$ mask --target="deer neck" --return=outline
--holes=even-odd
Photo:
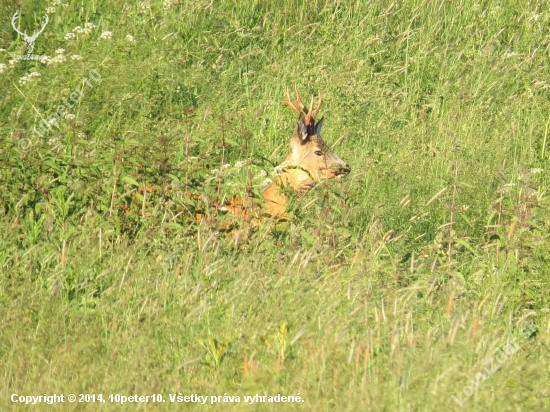
[[[280,216],[287,212],[287,200],[284,194],[284,188],[290,186],[295,191],[302,194],[310,190],[313,185],[313,180],[307,171],[292,161],[292,151],[287,157],[284,163],[279,167],[281,169],[271,185],[262,192],[263,196],[266,200],[266,212],[272,216]]]
[[[287,200],[282,190],[282,186],[280,181],[279,183],[279,178],[276,178],[270,186],[264,190],[262,194],[266,201],[265,205],[267,214],[275,217],[279,217],[285,214],[287,209]]]

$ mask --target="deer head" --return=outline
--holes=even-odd
[[[30,36],[27,35],[26,32],[22,32],[15,26],[15,22],[19,17],[18,12],[15,12],[12,19],[12,26],[17,33],[22,36],[23,40],[27,43],[27,54],[31,54],[34,48],[35,41],[39,34],[43,31],[47,24],[49,20],[48,14],[45,14],[45,21],[41,28],[37,31],[36,31]]]
[[[322,102],[320,94],[317,106],[313,110],[314,98],[311,99],[310,110],[305,106],[296,90],[296,100],[290,99],[290,93],[287,89],[288,100],[283,102],[299,115],[298,121],[293,135],[290,140],[291,149],[285,159],[278,177],[272,186],[268,187],[263,194],[267,201],[267,212],[272,215],[282,215],[286,209],[286,200],[279,190],[280,186],[290,186],[299,193],[304,193],[311,189],[317,181],[346,176],[350,171],[350,167],[331,150],[321,137],[321,130],[323,123],[323,119],[316,121]]]
[[[284,162],[295,170],[301,171],[309,175],[310,180],[316,181],[338,177],[342,177],[346,175],[350,172],[350,167],[335,154],[330,149],[321,137],[321,131],[323,123],[323,118],[317,122],[315,119],[320,109],[322,102],[320,94],[317,106],[313,110],[314,98],[311,99],[310,110],[303,104],[296,89],[296,100],[292,101],[288,89],[287,94],[288,100],[284,103],[291,107],[299,116],[295,130],[290,140],[291,149]],[[294,186],[291,181],[289,182],[297,191],[303,191],[302,187]]]

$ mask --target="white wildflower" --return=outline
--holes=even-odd
[[[48,144],[51,145],[52,145],[58,142],[58,138],[52,138],[48,140]]]
[[[228,163],[229,164],[224,164],[223,167],[224,168],[226,169],[231,167],[232,166]]]
[[[56,56],[57,55],[61,55],[65,53],[65,49],[61,48],[57,49],[55,51]]]
[[[78,26],[74,27],[73,32],[79,34],[89,34],[98,26],[95,24],[90,22],[86,22],[84,26],[85,27]]]
[[[54,126],[58,127],[58,122],[56,118],[53,118],[51,119],[46,123],[50,126]]]
[[[213,175],[215,175],[219,174],[219,170],[215,169],[214,169],[209,172]]]
[[[60,5],[61,4],[61,0],[52,0],[51,4],[54,6]]]
[[[82,29],[82,33],[86,34],[90,34],[97,26],[96,24],[90,22],[86,22],[85,25],[84,29]]]
[[[39,61],[44,64],[49,64],[49,63],[51,59],[50,57],[46,55],[42,55],[41,57],[40,55],[40,59]]]
[[[69,59],[74,60],[82,60],[82,56],[78,55],[73,55],[69,57],[71,58]]]
[[[57,55],[53,57],[48,59],[46,63],[47,65],[61,63],[65,62],[67,60],[65,55],[61,54],[57,54]]]
[[[263,185],[266,186],[270,185],[273,181],[271,180],[273,179],[267,178],[263,181]]]
[[[533,168],[532,170],[531,168],[531,173],[534,174],[538,174],[544,172],[544,169],[540,168]]]
[[[287,161],[284,162],[274,168],[274,175],[276,176],[282,171],[290,165]]]
[[[75,33],[71,32],[69,32],[65,34],[64,39],[68,41],[75,39],[76,37]]]
[[[246,162],[244,161],[237,161],[234,166],[237,169],[241,168],[246,165]]]
[[[64,116],[65,119],[69,120],[73,120],[77,117],[74,114],[70,113],[66,113]]]
[[[127,34],[126,37],[127,40],[133,43],[137,42],[136,41],[135,37],[129,34]]]
[[[9,60],[9,62],[10,66],[15,66],[16,62],[17,64],[17,59],[13,59]]]
[[[99,38],[99,39],[106,40],[110,40],[112,37],[112,32],[108,31],[103,31],[105,32],[102,32]]]
[[[56,7],[52,6],[46,8],[46,12],[47,14],[51,14],[55,13],[56,9]]]
[[[24,85],[30,81],[34,77],[40,77],[41,75],[40,73],[36,72],[31,72],[26,75],[22,77],[19,79],[19,83],[22,85]]]
[[[83,132],[79,132],[77,136],[79,136],[77,137],[83,139],[87,138],[87,137],[86,133]]]
[[[5,70],[7,66],[5,64],[1,63],[0,64],[0,73],[3,73]]]

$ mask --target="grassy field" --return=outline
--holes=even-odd
[[[550,96],[550,7],[546,1],[426,1],[252,0],[34,1],[5,0],[0,7],[0,409],[10,411],[28,410],[11,396],[65,394],[65,403],[33,406],[34,410],[57,411],[289,410],[346,411],[550,411],[550,204],[548,199]],[[245,222],[234,222],[236,231],[221,230],[229,218],[217,209],[224,196],[259,192],[286,153],[297,115],[280,103],[294,84],[305,98],[321,91],[325,118],[323,137],[353,170],[348,177],[320,185],[305,196],[291,198],[290,222],[248,230]],[[11,27],[12,16],[19,10],[18,26],[29,35],[43,24],[46,9],[50,20],[36,41],[32,54],[49,58],[22,60],[27,44]],[[109,394],[124,396],[160,394],[166,402],[112,403]],[[68,394],[102,394],[106,404],[67,402]],[[299,396],[300,402],[252,402],[244,396]],[[194,394],[208,397],[205,405],[169,398]],[[199,225],[194,217],[198,211],[206,217]]]

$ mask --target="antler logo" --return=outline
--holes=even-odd
[[[31,54],[34,48],[35,42],[39,34],[43,31],[47,24],[49,20],[48,14],[45,14],[45,22],[39,30],[34,32],[31,36],[28,36],[26,32],[21,32],[15,25],[16,20],[19,18],[18,12],[15,12],[12,19],[12,26],[17,33],[22,36],[23,40],[27,43],[27,54]]]

